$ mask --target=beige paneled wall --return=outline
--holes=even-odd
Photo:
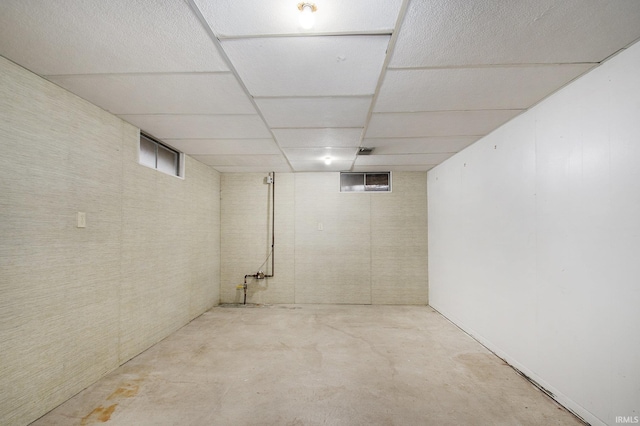
[[[427,304],[427,225],[426,172],[399,172],[393,174],[393,193],[367,194],[339,193],[339,173],[276,174],[276,278],[263,281],[250,282],[248,303],[342,303],[365,304]],[[267,235],[268,191],[263,181],[266,174],[222,174],[222,258],[221,301],[225,304],[242,302],[242,292],[236,288],[246,274],[255,272],[268,253]]]
[[[219,298],[219,173],[187,157],[185,180],[169,176],[137,164],[138,129],[0,57],[0,264],[0,424],[20,425],[29,423],[218,302]],[[87,228],[76,228],[76,213],[87,212]]]
[[[426,173],[393,173],[392,178],[393,190],[390,194],[371,194],[371,212],[372,300],[372,304],[428,304],[428,295],[427,260],[427,186]]]
[[[265,183],[266,173],[226,173],[221,176],[221,303],[242,303],[243,292],[235,287],[243,283],[244,274],[256,274],[259,268],[268,273],[272,272],[270,259],[262,266],[269,254],[271,242],[270,224],[270,185]],[[293,223],[294,219],[293,174],[276,174],[275,237],[275,278],[250,282],[247,300],[253,303],[294,303],[294,240]]]
[[[120,362],[124,362],[163,338],[206,310],[219,302],[220,253],[219,184],[219,173],[187,156],[185,165],[186,175],[184,180],[141,166],[137,162],[137,144],[133,143],[124,147],[122,226],[122,284],[120,294]],[[137,129],[130,127],[135,134],[133,141],[137,140]]]
[[[347,194],[339,192],[339,173],[304,173],[296,176],[295,194],[296,214],[295,226],[296,242],[295,251],[296,303],[338,303],[371,304],[371,194]],[[377,194],[383,196],[388,194]]]

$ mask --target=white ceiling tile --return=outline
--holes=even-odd
[[[322,96],[367,95],[374,94],[386,54],[389,36],[374,35],[370,36],[283,37],[222,40],[222,46],[251,94],[256,97],[277,96]]]
[[[367,138],[388,138],[411,137],[440,136],[476,136],[485,135],[496,128],[522,112],[521,110],[489,110],[485,111],[458,111],[403,113],[373,113],[366,135]]]
[[[374,111],[382,112],[494,109],[522,109],[527,108],[583,73],[594,67],[592,64],[568,64],[563,65],[491,67],[450,69],[390,70],[386,73]]]
[[[381,171],[402,172],[400,171],[406,172],[413,171],[418,172],[423,171],[427,171],[431,169],[438,164],[422,164],[420,165],[396,165],[374,166],[359,166],[355,165],[353,168],[353,172],[377,172]],[[392,176],[392,191],[393,189],[393,174]]]
[[[168,139],[164,138],[163,141],[175,148],[189,155],[255,155],[280,154],[280,151],[273,139]]]
[[[309,129],[274,129],[273,132],[280,146],[284,148],[291,147],[295,147],[299,148],[306,147],[355,147],[359,146],[363,128],[313,128]]]
[[[362,145],[368,147],[373,147],[376,155],[394,154],[449,153],[458,152],[478,140],[481,136],[467,136],[463,137],[438,137],[416,138],[382,138],[364,139]]]
[[[50,76],[49,80],[114,114],[145,114],[168,113],[193,114],[255,114],[256,110],[232,73],[180,73],[178,74],[138,74],[63,76]]]
[[[487,134],[578,75],[640,37],[640,0],[543,0],[526,2],[449,0],[317,0],[316,27],[308,32],[298,28],[296,3],[255,0],[180,0],[171,2],[110,0],[84,0],[80,1],[0,0],[0,55],[42,75],[223,172],[331,171],[354,170],[426,170]],[[392,28],[399,36],[369,124],[366,120],[384,62]],[[226,49],[223,53],[191,9],[196,3]],[[367,128],[362,145],[376,147],[373,156],[353,155]],[[400,9],[409,6],[401,29],[394,29]],[[327,146],[336,154],[330,167],[323,162]],[[227,54],[243,82],[238,82],[225,61]],[[255,96],[254,101],[246,95],[243,85]]]
[[[280,154],[278,155],[194,155],[193,157],[207,165],[218,166],[232,166],[253,167],[257,166],[270,168],[273,167],[284,167],[288,165],[284,157]]]
[[[213,139],[244,138],[251,139],[270,138],[271,135],[261,118],[257,115],[160,115],[120,115],[121,118],[158,138],[177,139]]]
[[[317,5],[317,10],[314,14],[315,24],[311,30],[305,30],[299,26],[299,11],[297,7],[298,1],[280,1],[270,2],[263,0],[215,0],[217,1],[196,0],[195,2],[214,31],[220,37],[272,34],[282,34],[356,32],[376,32],[393,30],[402,2],[401,0],[318,0],[313,2]]]
[[[323,161],[328,157],[332,159],[332,161],[353,161],[356,155],[357,148],[284,148],[283,150],[285,154],[290,161]]]
[[[329,127],[363,127],[366,121],[367,116],[371,101],[371,97],[338,97],[336,98],[259,98],[255,100],[270,127],[276,128]]]
[[[333,161],[329,166],[322,161],[293,161],[291,162],[293,169],[297,172],[327,172],[348,171],[351,167],[354,161]]]
[[[482,1],[456,0],[411,1],[399,34],[390,66],[395,67],[420,67],[491,64],[600,62],[613,53],[640,37],[640,2],[635,0],[600,1],[592,0]]]
[[[376,166],[407,165],[418,166],[424,164],[439,164],[452,156],[452,153],[442,153],[438,154],[415,154],[393,155],[360,155],[356,157],[355,166]]]
[[[185,1],[125,0],[45,1],[37,0],[2,0],[0,4],[0,54],[41,75],[152,72],[189,72],[220,71],[229,69],[205,30]]]

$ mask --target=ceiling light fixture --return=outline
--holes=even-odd
[[[317,11],[317,7],[314,3],[310,3],[302,2],[297,6],[301,13],[299,18],[300,24],[304,29],[309,29],[313,27],[315,19],[313,13]]]
[[[324,158],[324,161],[325,165],[331,165],[332,162],[332,158],[329,156],[328,156]]]

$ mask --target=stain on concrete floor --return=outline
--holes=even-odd
[[[579,420],[552,400],[502,361],[429,307],[411,306],[258,305],[261,309],[230,309],[226,306],[212,309],[40,419],[34,425],[87,425],[101,423],[112,425],[450,425],[582,425]]]

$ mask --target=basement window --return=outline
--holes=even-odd
[[[340,179],[340,192],[391,192],[391,172],[341,172]]]
[[[158,140],[148,135],[141,133],[140,138],[139,162],[143,165],[174,176],[183,177],[183,154],[176,150],[164,144]]]

